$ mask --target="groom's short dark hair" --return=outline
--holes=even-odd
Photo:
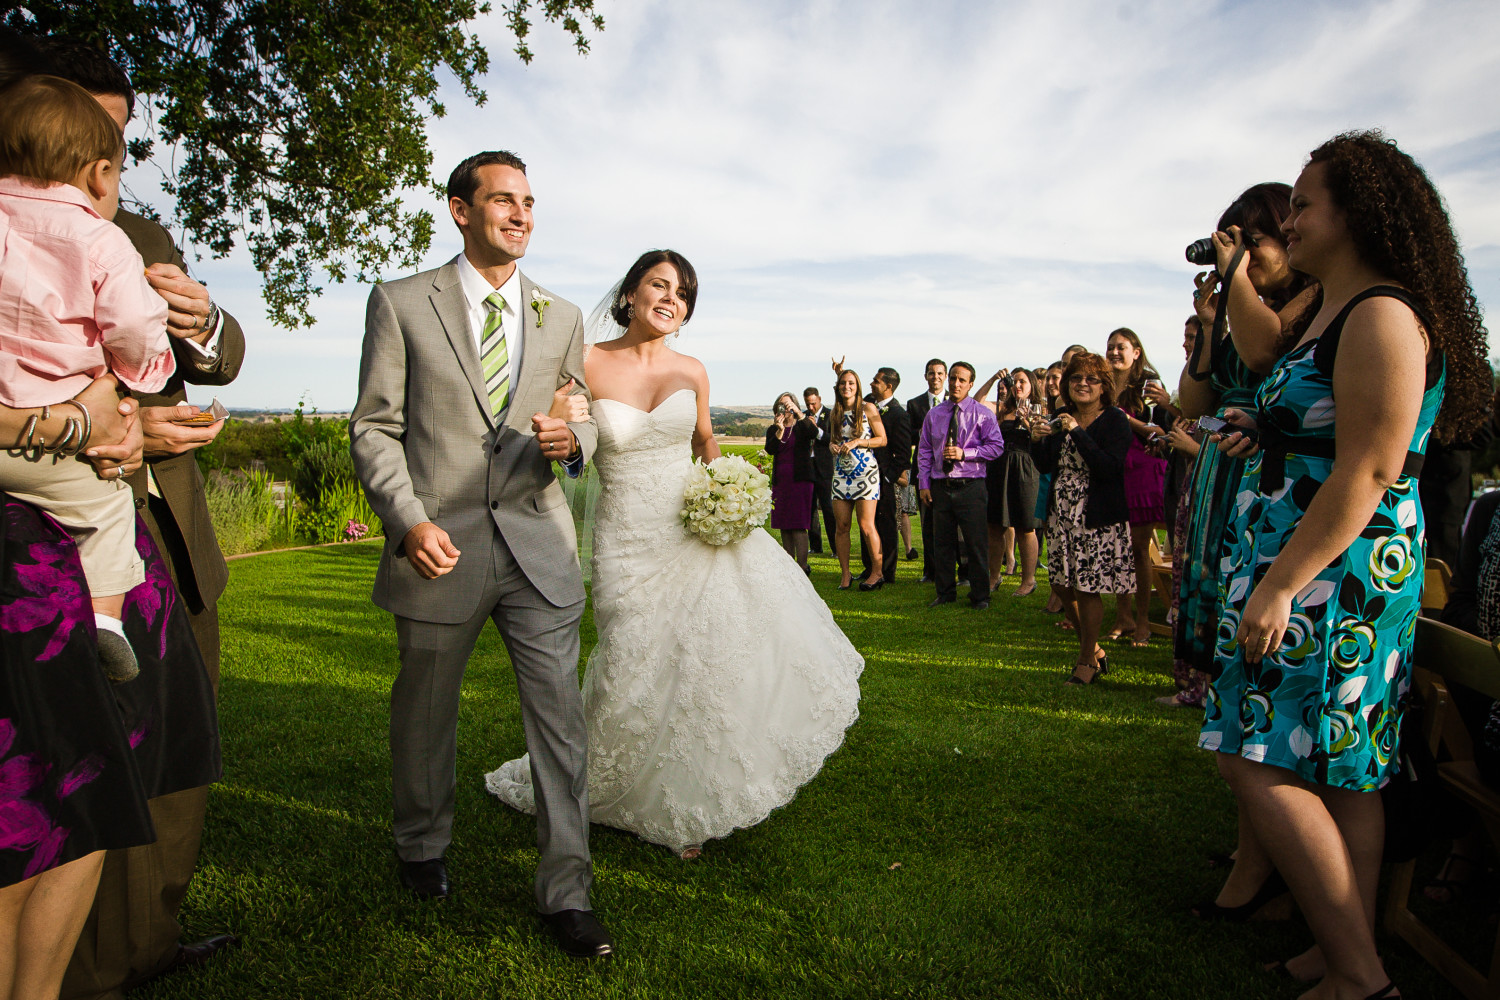
[[[458,198],[470,205],[479,185],[478,171],[482,166],[497,165],[511,167],[525,174],[526,167],[523,161],[514,154],[507,151],[487,151],[472,155],[461,162],[451,173],[447,184],[446,193],[449,199]]]

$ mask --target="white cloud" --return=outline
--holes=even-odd
[[[487,106],[473,109],[456,89],[444,96],[451,114],[431,128],[437,174],[477,148],[512,148],[528,161],[539,212],[527,272],[588,308],[643,248],[672,245],[695,260],[703,286],[699,312],[680,345],[708,362],[718,402],[764,401],[785,385],[824,381],[830,352],[865,366],[894,362],[914,385],[927,355],[966,356],[981,366],[1048,361],[1070,342],[1099,343],[1115,325],[1136,327],[1163,368],[1173,365],[1192,272],[1180,253],[1242,188],[1260,180],[1293,178],[1308,150],[1338,130],[1381,125],[1431,168],[1468,247],[1481,300],[1500,296],[1500,209],[1493,196],[1499,174],[1500,24],[1489,4],[1386,0],[1374,4],[1138,2],[960,4],[643,0],[600,6],[609,24],[582,59],[554,27],[534,30],[536,62],[524,68],[508,53],[513,43],[496,16],[477,27],[493,55]],[[353,401],[364,290],[334,287],[316,309],[315,339],[268,330],[245,263],[202,262],[196,270],[232,290],[232,308],[253,327],[249,358],[241,380],[221,395],[240,404],[288,404],[306,387],[333,409]],[[441,223],[430,265],[456,253],[455,233]]]

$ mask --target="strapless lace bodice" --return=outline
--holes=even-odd
[[[696,391],[686,388],[674,392],[649,412],[612,399],[595,400],[592,406],[599,433],[594,461],[601,487],[595,522],[595,553],[618,554],[642,545],[655,545],[670,528],[682,532],[680,513],[685,486],[692,464],[691,439],[697,416]],[[593,572],[600,572],[597,555]]]
[[[595,519],[592,597],[599,640],[590,657],[582,687],[588,733],[590,818],[678,850],[760,822],[814,776],[856,718],[862,662],[803,573],[764,530],[733,544],[714,547],[687,533],[679,519],[697,415],[696,392],[682,388],[648,412],[608,398],[592,403],[599,434],[595,462],[602,486]],[[490,791],[515,808],[534,812],[529,761],[525,757],[507,762],[485,779]]]

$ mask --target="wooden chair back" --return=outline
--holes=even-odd
[[[1423,613],[1439,611],[1447,605],[1452,587],[1452,570],[1442,559],[1429,558],[1426,562],[1422,600]]]
[[[1449,686],[1457,683],[1488,697],[1500,699],[1500,646],[1430,619],[1419,618],[1416,625],[1414,682],[1423,701],[1422,736],[1439,762],[1436,774],[1441,786],[1477,811],[1493,845],[1500,850],[1500,791],[1485,782],[1474,763],[1472,738],[1454,704]],[[1412,945],[1436,970],[1470,1000],[1500,998],[1500,932],[1496,937],[1486,976],[1408,908],[1416,864],[1415,860],[1395,866],[1386,914],[1386,927]]]

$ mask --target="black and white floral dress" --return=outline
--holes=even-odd
[[[1090,528],[1085,525],[1085,510],[1090,484],[1089,470],[1071,435],[1065,435],[1052,488],[1051,512],[1047,522],[1049,580],[1054,584],[1089,594],[1112,594],[1133,593],[1137,587],[1129,526],[1126,522]]]

